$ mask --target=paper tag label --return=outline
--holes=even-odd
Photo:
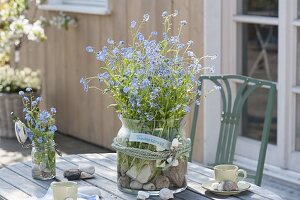
[[[154,145],[161,148],[166,149],[170,149],[171,143],[169,141],[159,137],[147,134],[141,133],[131,133],[129,139],[130,142],[141,142]]]

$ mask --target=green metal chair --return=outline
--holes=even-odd
[[[261,185],[266,152],[269,139],[270,128],[272,119],[272,114],[276,91],[276,86],[274,82],[256,79],[239,75],[224,75],[222,76],[201,76],[199,80],[202,84],[204,80],[209,80],[221,88],[220,91],[221,94],[223,107],[221,117],[221,124],[215,161],[214,165],[221,164],[232,164],[233,162],[238,132],[239,131],[240,119],[244,103],[251,94],[255,92],[259,88],[268,88],[267,106],[265,112],[265,116],[259,155],[258,162],[255,174],[251,178],[255,179],[255,184],[259,186]],[[195,136],[199,105],[195,104],[191,133],[192,149],[193,149],[194,140]],[[232,80],[239,83],[237,88],[235,98],[233,98],[232,91]],[[202,89],[201,84],[198,89]],[[192,157],[192,153],[191,151],[190,161]]]

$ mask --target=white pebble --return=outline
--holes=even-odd
[[[142,191],[138,191],[137,199],[140,200],[145,200],[150,197],[150,194],[148,192]]]
[[[163,200],[168,200],[174,198],[173,193],[172,191],[167,188],[162,188],[164,189],[161,189],[159,193],[159,197]]]

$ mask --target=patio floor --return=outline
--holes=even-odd
[[[14,163],[23,161],[30,160],[30,149],[23,149],[17,141],[16,139],[6,139],[0,138],[0,168],[6,165]],[[111,152],[110,150],[82,141],[66,135],[61,134],[57,134],[56,141],[59,145],[59,149],[65,154],[73,154],[94,153],[104,153]],[[262,186],[263,187],[279,195],[284,199],[289,200],[300,200],[300,185],[296,185],[268,176],[264,176]]]

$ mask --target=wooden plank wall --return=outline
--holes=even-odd
[[[199,55],[203,55],[203,0],[112,0],[112,14],[103,16],[86,14],[68,13],[69,15],[76,16],[79,21],[78,26],[67,31],[58,29],[51,27],[46,29],[47,41],[41,44],[30,42],[25,43],[21,53],[21,62],[23,66],[27,66],[38,69],[41,69],[43,81],[43,95],[47,107],[54,106],[58,109],[57,118],[57,123],[59,131],[73,136],[105,147],[110,148],[111,143],[121,125],[116,115],[112,109],[106,107],[112,102],[108,97],[101,95],[98,91],[90,90],[87,94],[83,91],[79,81],[81,77],[97,74],[97,68],[99,65],[94,56],[85,52],[85,46],[90,45],[101,48],[105,44],[108,37],[112,37],[115,41],[122,40],[129,40],[128,28],[131,20],[142,19],[143,14],[147,12],[151,15],[150,22],[145,26],[144,32],[156,31],[161,32],[162,28],[161,22],[161,13],[165,10],[171,12],[176,9],[181,13],[174,22],[175,27],[183,18],[190,23],[184,32],[184,41],[192,40],[195,42],[194,51]],[[195,159],[201,161],[202,159],[201,147],[202,145],[195,145]],[[202,140],[201,128],[202,126],[200,119],[196,143],[201,144]],[[57,12],[43,11],[38,12],[47,18],[58,14]],[[187,134],[189,131],[191,118],[189,115]]]

